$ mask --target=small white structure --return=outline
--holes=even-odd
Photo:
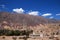
[[[43,34],[41,32],[40,37],[44,38],[43,37]]]
[[[58,35],[54,35],[54,37],[58,37]]]

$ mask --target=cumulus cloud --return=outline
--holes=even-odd
[[[60,16],[60,14],[55,14],[58,16]]]
[[[53,14],[49,13],[48,13],[41,15],[45,17],[46,16],[51,16]]]
[[[17,8],[12,10],[15,12],[20,13],[24,13],[24,10],[21,8]]]
[[[30,15],[35,15],[33,16],[38,15],[39,15],[39,12],[37,11],[32,11],[27,13]]]

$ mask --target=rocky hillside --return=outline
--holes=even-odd
[[[0,12],[0,22],[6,21],[10,23],[14,23],[25,24],[29,26],[30,25],[34,26],[39,24],[42,23],[48,23],[47,19],[43,18],[44,17],[35,16],[24,14],[14,14],[13,12],[13,14],[6,12]]]
[[[34,26],[42,24],[45,25],[43,24],[55,23],[59,23],[60,21],[59,21],[52,19],[47,19],[40,16],[36,16],[25,14],[20,14],[14,13],[4,12],[0,12],[0,26],[5,24],[2,23],[8,24],[7,25],[15,27],[17,25],[24,26],[22,25],[27,26]]]

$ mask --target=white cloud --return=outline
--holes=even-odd
[[[48,18],[52,19],[55,17],[52,16]]]
[[[17,8],[12,10],[15,12],[20,13],[24,13],[24,10],[21,8]]]
[[[60,16],[60,14],[55,14],[58,16]]]
[[[38,15],[39,15],[39,12],[37,11],[31,11],[27,13],[30,15],[35,15],[33,16]]]
[[[45,17],[46,16],[51,16],[53,14],[49,13],[48,13],[41,15]]]

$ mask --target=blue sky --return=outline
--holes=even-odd
[[[42,16],[47,18],[51,18],[60,19],[60,0],[0,0],[0,11],[6,11],[11,12],[24,13],[31,15],[37,16],[36,15],[38,16]]]

